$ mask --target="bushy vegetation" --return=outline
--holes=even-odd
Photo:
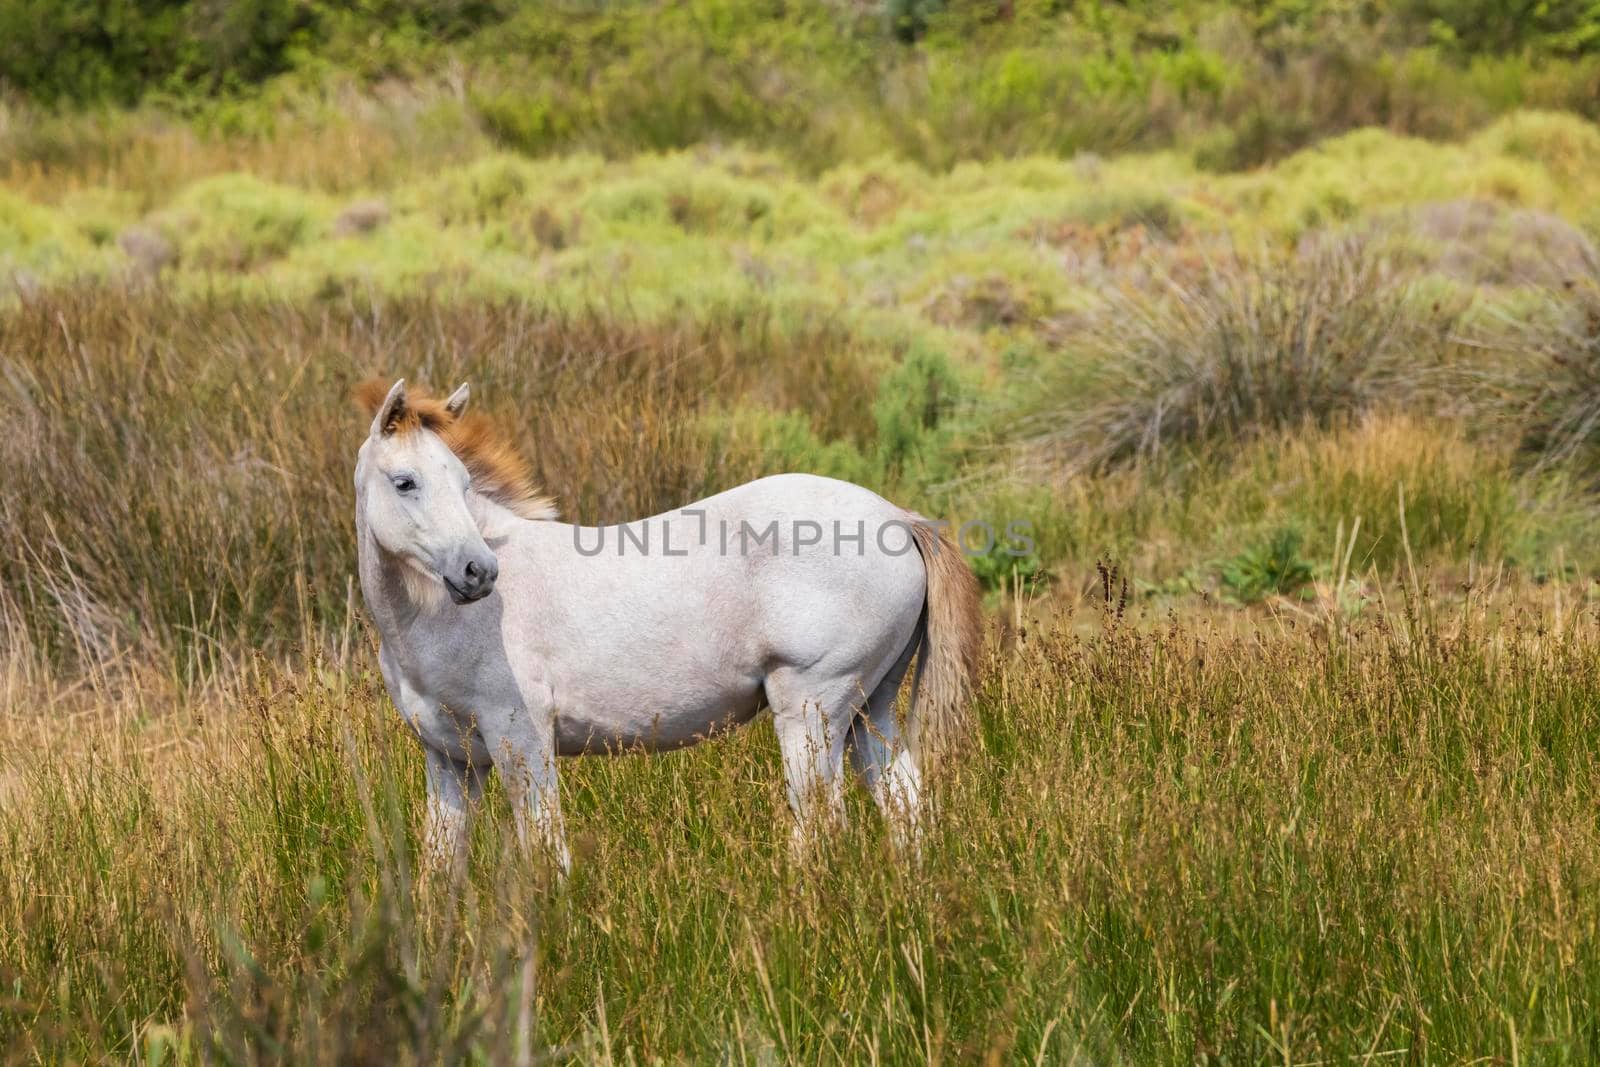
[[[1349,5],[1266,2],[1241,5],[1195,0],[1117,6],[1037,0],[783,4],[712,0],[635,0],[612,4],[520,0],[382,1],[357,5],[281,0],[6,0],[0,4],[0,84],[39,106],[145,102],[159,112],[188,114],[215,132],[260,131],[278,123],[285,98],[341,81],[388,93],[395,80],[445,81],[498,143],[534,155],[585,148],[615,155],[728,140],[779,150],[809,167],[871,157],[887,149],[939,169],[966,158],[1180,145],[1197,148],[1209,168],[1246,169],[1356,126],[1377,125],[1426,136],[1460,136],[1514,107],[1572,108],[1593,115],[1600,61],[1595,15],[1586,2],[1503,5],[1415,0]],[[60,150],[60,140],[47,140],[34,151]]]
[[[1255,603],[1270,595],[1287,595],[1297,593],[1311,583],[1314,577],[1314,566],[1301,555],[1302,539],[1300,532],[1292,527],[1283,527],[1273,532],[1267,540],[1247,548],[1237,556],[1222,565],[1219,576],[1223,586],[1232,596],[1244,603]]]
[[[6,558],[7,613],[44,661],[81,667],[141,659],[188,678],[207,677],[247,645],[285,651],[345,620],[348,566],[345,438],[327,433],[296,448],[295,427],[341,425],[349,382],[385,370],[439,383],[472,376],[496,411],[516,414],[540,474],[573,517],[599,522],[655,510],[769,470],[803,468],[860,481],[913,506],[961,520],[1031,523],[1030,545],[976,563],[995,593],[1047,574],[1059,580],[1105,555],[1128,564],[1145,590],[1225,589],[1224,562],[1292,527],[1321,574],[1337,529],[1361,524],[1352,561],[1363,581],[1392,579],[1402,563],[1401,489],[1410,546],[1427,567],[1511,566],[1541,576],[1597,558],[1587,519],[1582,378],[1592,257],[1586,236],[1600,134],[1573,117],[1517,112],[1461,145],[1425,143],[1362,130],[1247,176],[1214,176],[1173,155],[1002,163],[938,174],[892,159],[841,166],[812,181],[777,157],[717,148],[613,162],[582,156],[536,162],[479,147],[476,158],[363,186],[211,170],[211,156],[158,192],[136,171],[71,170],[49,191],[23,172],[0,204],[1,255],[17,284],[0,328],[14,384],[0,404],[27,433],[11,440],[17,475],[0,494],[18,537]],[[296,144],[296,126],[267,143]]]
[[[445,0],[439,4],[406,0],[380,0],[354,5],[284,0],[7,0],[0,4],[0,70],[9,87],[50,103],[133,103],[150,93],[181,97],[241,91],[302,64],[345,55],[364,44],[373,54],[372,73],[377,73],[377,57],[415,52],[424,40],[454,40],[509,14],[510,4],[493,0]]]

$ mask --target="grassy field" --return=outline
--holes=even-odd
[[[118,1057],[353,1062],[513,1059],[524,1019],[541,1051],[586,1062],[711,1061],[1344,1062],[1350,1060],[1588,1062],[1595,1053],[1597,833],[1593,814],[1596,628],[1572,602],[1487,591],[1440,619],[1425,604],[1350,626],[1334,615],[1254,626],[1229,613],[1157,620],[1119,611],[1091,600],[989,662],[973,756],[943,783],[941,820],[916,868],[897,863],[863,796],[813,869],[791,860],[775,748],[765,728],[682,754],[569,763],[563,788],[577,857],[564,889],[515,862],[504,804],[492,796],[475,842],[471,890],[457,910],[413,889],[408,873],[420,810],[421,764],[368,667],[325,660],[291,673],[261,669],[215,705],[183,712],[128,703],[65,715],[13,715],[9,740],[30,754],[10,771],[1,904],[9,969],[6,1040],[20,1060]]]
[[[1600,820],[1596,820],[1600,429],[1600,130],[1580,111],[1591,48],[1553,20],[1521,54],[1475,53],[1464,6],[1442,5],[1426,52],[1401,20],[1367,27],[1389,67],[1338,68],[1295,20],[1240,22],[1223,7],[1160,5],[1099,28],[1019,2],[1014,21],[982,21],[971,56],[954,47],[961,4],[919,22],[887,60],[858,51],[900,31],[835,12],[826,20],[667,4],[662,42],[645,42],[622,4],[546,20],[532,7],[458,5],[462,25],[379,42],[384,59],[353,57],[349,26],[254,88],[95,111],[0,97],[0,639],[0,1045],[8,1062],[472,1062],[1587,1063],[1600,1056]],[[350,472],[363,433],[349,388],[375,372],[446,387],[468,379],[572,520],[635,518],[779,469],[846,476],[933,516],[1026,524],[1031,550],[975,556],[992,620],[971,756],[937,782],[939,820],[916,865],[898,862],[864,794],[809,870],[791,856],[775,743],[766,724],[688,752],[563,765],[574,874],[564,886],[513,851],[505,798],[491,788],[461,898],[415,884],[422,758],[384,695],[354,574]],[[1338,83],[1335,68],[1385,105],[1323,114],[1302,95],[1294,123],[1262,129],[1250,94]],[[703,84],[815,101],[866,62],[878,94],[758,121]],[[720,44],[653,106],[630,81],[692,34]],[[1066,83],[1058,50],[1093,30],[1125,79]],[[551,34],[575,48],[592,91],[517,51]],[[764,56],[788,61],[782,92],[749,74]],[[828,60],[802,78],[799,47],[831,42]],[[546,113],[583,119],[574,127],[506,124]],[[155,77],[84,63],[83,78]],[[1222,62],[1214,94],[1193,64]]]

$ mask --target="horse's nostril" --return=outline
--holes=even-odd
[[[484,572],[482,567],[475,562],[468,562],[465,569],[466,578],[470,581],[476,581],[482,576]]]

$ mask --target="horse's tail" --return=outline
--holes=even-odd
[[[925,773],[949,754],[970,728],[970,701],[977,676],[983,640],[983,616],[978,582],[953,538],[921,516],[912,515],[912,536],[924,561],[927,577],[923,637],[918,654],[911,699],[908,742],[917,761]]]

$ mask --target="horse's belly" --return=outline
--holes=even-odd
[[[619,754],[631,751],[664,751],[685,747],[752,720],[761,708],[761,690],[758,684],[702,694],[687,700],[662,702],[645,694],[614,694],[610,699],[565,701],[556,713],[555,730],[558,755],[573,755],[600,753]]]

